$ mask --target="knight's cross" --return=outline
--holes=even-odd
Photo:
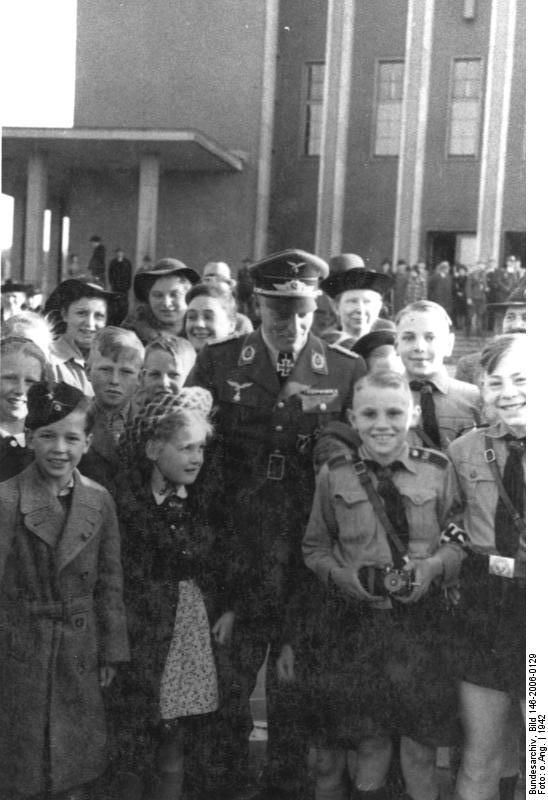
[[[278,355],[277,366],[277,371],[282,377],[287,378],[290,374],[293,368],[294,364],[291,354],[281,353]]]

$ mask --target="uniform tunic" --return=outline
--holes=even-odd
[[[442,449],[444,452],[452,440],[481,423],[480,402],[480,393],[478,387],[452,378],[445,371],[426,378],[436,386],[433,394],[436,417],[440,433]],[[418,430],[413,428],[409,430],[408,441],[411,446],[421,446],[428,443],[423,441]],[[412,391],[414,404],[420,406],[420,392]],[[408,376],[409,381],[414,379]]]
[[[0,512],[3,534],[0,540],[0,745],[0,787],[30,796],[46,790],[60,792],[96,779],[106,767],[106,729],[102,695],[99,683],[99,665],[128,659],[118,528],[112,499],[106,490],[75,472],[72,499],[67,518],[60,502],[50,491],[33,462],[23,473],[0,485]]]
[[[361,567],[382,567],[393,563],[387,535],[350,461],[340,464],[338,459],[324,464],[320,472],[311,515],[302,544],[305,563],[321,581],[324,588],[315,612],[308,612],[308,628],[301,642],[307,688],[304,695],[308,707],[304,711],[314,735],[332,745],[354,746],[365,734],[396,731],[428,745],[448,743],[453,735],[457,701],[451,619],[441,587],[456,584],[462,554],[454,544],[439,545],[440,531],[455,518],[456,473],[443,454],[406,446],[397,460],[402,464],[392,478],[402,497],[409,528],[409,557],[418,560],[436,555],[443,563],[443,578],[433,584],[425,596],[414,604],[403,605],[387,596],[377,601],[358,601],[344,594],[328,579],[331,569],[338,566]],[[378,479],[371,474],[374,487]]]
[[[314,492],[313,447],[320,430],[331,420],[342,418],[345,409],[350,406],[354,381],[366,372],[361,358],[328,345],[311,334],[282,388],[260,330],[246,336],[208,345],[201,351],[186,384],[203,386],[212,393],[217,409],[215,420],[219,456],[225,479],[224,506],[233,516],[244,577],[236,603],[236,621],[233,640],[233,663],[242,697],[238,711],[234,711],[234,739],[241,754],[247,750],[247,740],[251,727],[248,699],[254,688],[257,672],[263,662],[268,644],[272,644],[270,664],[274,664],[282,640],[287,607],[304,571],[300,547]],[[287,729],[296,725],[295,712],[285,698],[289,689],[276,686],[274,674],[267,676],[267,695],[269,706],[269,766],[276,760],[289,771],[288,763],[298,760],[303,743]]]
[[[469,555],[463,564],[461,618],[466,654],[464,678],[476,684],[508,692],[517,697],[523,697],[525,692],[525,582],[489,575],[486,560]],[[471,431],[450,445],[448,455],[454,463],[458,478],[460,495],[464,504],[463,526],[472,543],[478,551],[487,554],[496,554],[495,531],[495,516],[499,495],[496,482],[486,457],[487,446],[485,436],[491,436],[496,461],[503,476],[508,451],[503,436],[509,431],[498,421],[489,427]]]
[[[86,363],[82,354],[78,348],[62,335],[51,345],[50,361],[55,381],[60,382],[64,382],[81,390],[86,396],[93,397],[94,393],[93,388],[86,374]]]

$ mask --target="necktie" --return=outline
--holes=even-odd
[[[284,382],[290,374],[294,365],[293,353],[289,351],[278,351],[276,369],[280,383]]]
[[[378,482],[376,490],[379,497],[383,500],[387,516],[403,546],[407,551],[409,543],[409,527],[402,496],[393,481],[393,472],[400,468],[400,462],[396,461],[385,467],[374,461],[366,461],[367,466],[377,475]],[[401,556],[394,551],[390,537],[388,539],[396,566],[401,562]]]
[[[420,391],[420,400],[422,423],[423,430],[436,448],[441,450],[441,442],[439,429],[436,416],[433,394],[435,387],[430,381],[422,380],[414,380],[410,382],[410,388],[414,391]]]
[[[522,458],[525,451],[525,438],[518,439],[510,434],[504,437],[507,443],[508,454],[503,473],[503,486],[516,511],[523,517],[525,508],[525,482]],[[495,536],[496,548],[500,555],[511,557],[515,556],[520,544],[518,531],[512,520],[509,512],[501,498],[499,497],[495,513]]]

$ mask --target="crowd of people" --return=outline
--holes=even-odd
[[[3,303],[15,284],[3,285],[0,382],[0,800],[85,800],[92,797],[116,800],[392,800],[437,800],[436,749],[455,748],[455,800],[511,800],[519,777],[525,690],[525,296],[522,282],[510,281],[489,310],[502,316],[502,330],[449,374],[455,324],[473,313],[486,325],[486,302],[473,294],[471,275],[439,268],[428,282],[423,268],[369,270],[355,253],[324,260],[301,249],[278,252],[245,267],[245,286],[240,292],[226,262],[209,262],[199,272],[171,256],[143,266],[123,288],[104,280],[104,246],[97,241],[95,273],[61,281],[38,312]],[[265,664],[268,743],[260,777],[250,769],[251,696]]]

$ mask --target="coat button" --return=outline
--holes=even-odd
[[[82,534],[82,539],[85,541],[89,540],[92,534],[90,530],[86,531]]]
[[[274,427],[276,432],[280,432],[283,431],[283,427],[282,425],[278,425]]]
[[[281,409],[282,408],[284,408],[284,403],[285,402],[282,401],[278,402],[277,407]]]
[[[82,628],[84,625],[84,618],[83,616],[79,616],[74,618],[73,623],[74,627],[77,628]]]
[[[319,410],[322,411],[322,412],[327,410],[327,406],[326,404],[322,402],[319,406]]]
[[[476,478],[478,474],[476,470],[474,469],[470,471],[470,477],[472,478]]]

